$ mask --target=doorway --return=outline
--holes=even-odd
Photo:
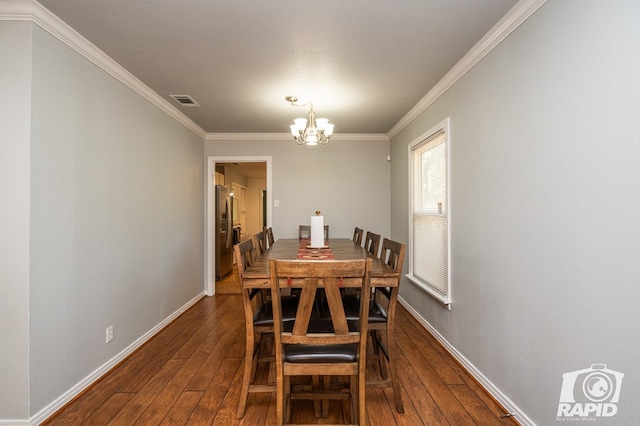
[[[262,229],[260,225],[271,226],[272,204],[271,200],[272,170],[272,156],[209,156],[207,160],[207,185],[205,221],[206,236],[205,263],[205,294],[210,296],[215,294],[215,212],[215,179],[217,170],[221,170],[220,166],[228,167],[229,182],[226,181],[227,177],[225,175],[225,186],[231,187],[232,183],[240,184],[243,176],[249,179],[257,179],[256,174],[257,165],[261,164],[264,175],[263,180],[267,183],[252,189],[256,194],[256,200],[246,204],[245,208],[259,209],[256,224],[249,224],[246,235],[258,228]],[[251,197],[250,192],[247,190],[247,197]],[[240,222],[238,226],[244,226]]]

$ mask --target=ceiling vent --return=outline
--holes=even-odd
[[[182,106],[189,107],[198,107],[200,106],[191,96],[187,95],[170,95],[170,97],[174,99],[176,102]]]

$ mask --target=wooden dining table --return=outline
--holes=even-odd
[[[278,259],[293,260],[297,259],[312,260],[316,259],[320,261],[364,259],[368,257],[372,258],[371,281],[371,287],[397,287],[399,272],[392,269],[381,260],[373,256],[362,247],[356,244],[350,238],[334,238],[329,239],[325,248],[306,248],[308,241],[297,239],[279,239],[250,266],[245,269],[243,276],[243,286],[247,288],[270,288],[270,282],[269,259]]]

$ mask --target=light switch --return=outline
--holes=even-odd
[[[275,199],[277,200],[274,200],[274,207],[279,207],[279,200]]]

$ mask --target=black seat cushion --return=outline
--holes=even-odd
[[[385,309],[377,302],[373,302],[369,310],[369,323],[387,323],[387,315]]]
[[[255,326],[273,326],[273,312],[271,303],[264,303],[255,311],[253,322]],[[291,322],[295,320],[296,313],[299,299],[295,298],[283,297],[281,301],[283,322]]]
[[[348,295],[343,297],[343,303],[346,317],[348,321],[356,321],[359,319],[360,297],[355,295]],[[385,309],[377,302],[375,301],[371,303],[369,310],[369,323],[387,323],[387,315]]]
[[[329,345],[318,346],[310,345],[288,345],[284,344],[284,357],[286,362],[303,363],[322,363],[355,362],[357,359],[357,344]],[[334,332],[331,318],[312,318],[307,329],[309,333],[330,333]],[[348,326],[350,331],[357,331],[357,321],[348,321]],[[291,321],[284,324],[284,330],[288,332],[292,330],[294,322]]]
[[[300,363],[332,363],[355,362],[357,359],[357,354],[358,344],[346,344],[344,345],[328,345],[324,346],[302,345],[284,345],[284,356],[285,362]]]

